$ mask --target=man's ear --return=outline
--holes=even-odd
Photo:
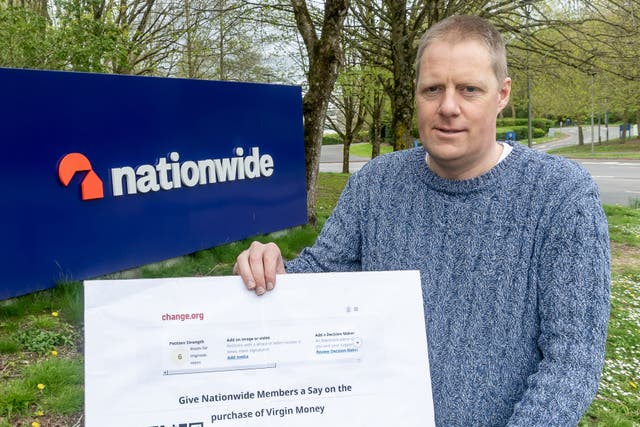
[[[499,113],[506,107],[508,103],[510,98],[511,86],[511,77],[506,77],[503,81],[499,90],[498,97],[499,95],[498,105],[498,109],[497,113]]]

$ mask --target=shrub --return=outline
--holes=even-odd
[[[324,135],[323,136],[323,140],[322,144],[325,145],[336,145],[341,144],[343,143],[341,139],[338,135],[337,133],[329,133]]]
[[[369,142],[369,131],[363,130],[365,131],[359,131],[354,140],[354,142],[359,142],[357,143],[364,142]]]
[[[14,335],[14,341],[24,350],[40,354],[44,354],[58,347],[73,345],[78,334],[70,324],[59,321],[59,319],[47,316],[28,316],[21,330],[17,331]]]
[[[528,125],[528,118],[502,118],[497,120],[497,127],[518,127],[523,126],[526,128]],[[532,120],[532,127],[540,129],[544,132],[543,136],[547,134],[550,127],[552,127],[556,124],[553,120],[541,118],[537,118]],[[526,132],[525,137],[526,139]]]
[[[526,118],[498,118],[496,124],[497,127],[506,127],[523,126],[527,126],[528,122]]]
[[[497,133],[496,136],[498,140],[506,140],[506,132],[512,131],[516,133],[516,140],[526,140],[528,137],[528,128],[525,124],[525,126],[517,126],[507,127],[507,126],[497,129]],[[546,132],[542,129],[534,127],[532,130],[532,134],[533,138],[545,137]]]
[[[549,128],[554,126],[555,124],[556,123],[552,120],[548,119],[533,119],[532,122],[532,126],[535,128],[541,129],[544,133],[545,134],[541,136],[547,135]]]

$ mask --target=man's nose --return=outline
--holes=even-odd
[[[455,116],[460,114],[459,104],[454,90],[445,90],[443,95],[441,101],[438,112],[442,115],[447,116]]]

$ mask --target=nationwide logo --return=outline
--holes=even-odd
[[[102,181],[94,171],[88,159],[83,155],[79,153],[70,153],[63,157],[58,166],[58,177],[64,186],[68,186],[74,175],[79,172],[87,172],[81,183],[81,194],[83,200],[99,199],[104,197],[103,185]]]
[[[226,182],[272,176],[274,172],[274,160],[270,154],[260,154],[260,147],[252,147],[249,154],[245,156],[244,149],[240,147],[233,149],[233,157],[180,162],[180,153],[172,152],[166,157],[160,158],[155,165],[145,164],[136,167],[126,166],[109,169],[113,197],[177,189],[183,187],[193,187]],[[99,176],[95,173],[89,160],[82,153],[69,153],[62,158],[58,165],[58,175],[60,182],[67,187],[76,173],[87,172],[81,183],[81,190],[82,200],[90,200],[104,198],[103,183]]]

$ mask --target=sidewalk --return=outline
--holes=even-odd
[[[321,149],[320,163],[319,168],[320,172],[335,172],[340,173],[342,172],[343,150],[343,145],[323,145]],[[369,161],[367,158],[350,155],[350,161],[349,172],[352,173],[357,171]]]

